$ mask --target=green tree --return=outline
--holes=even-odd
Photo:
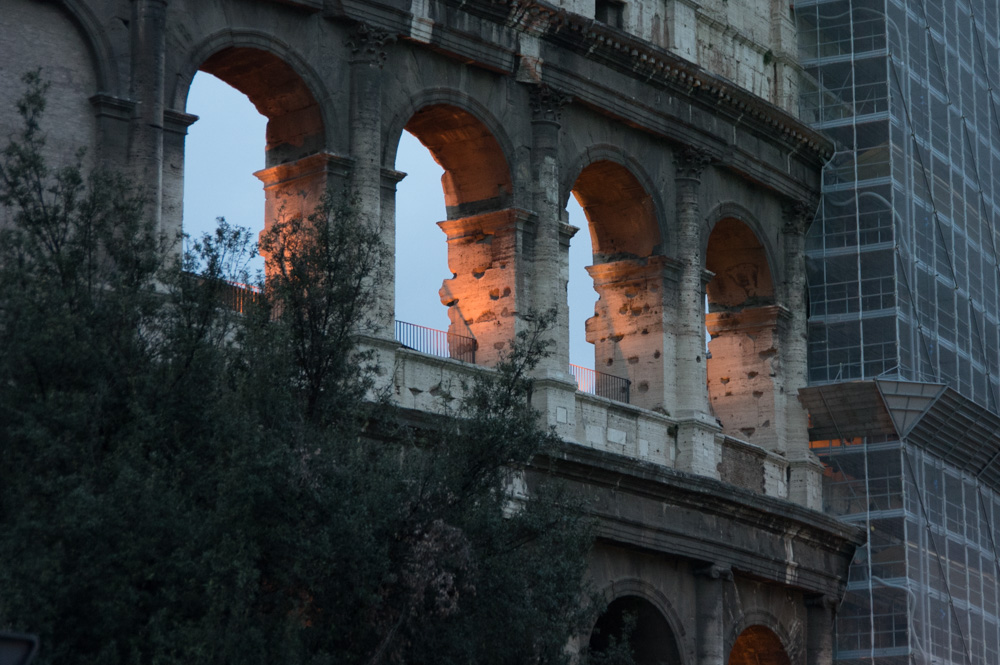
[[[215,234],[201,238],[181,261],[170,259],[177,240],[160,238],[145,216],[143,197],[122,177],[99,173],[84,177],[78,164],[52,171],[43,158],[45,87],[38,74],[30,74],[19,108],[25,127],[0,157],[0,628],[40,634],[42,663],[552,663],[566,661],[565,644],[590,618],[583,570],[591,538],[588,523],[554,483],[539,481],[528,497],[511,492],[537,452],[556,443],[528,405],[531,369],[545,351],[540,320],[495,369],[478,374],[450,414],[418,416],[393,409],[375,356],[357,345],[385,249],[374,231],[358,223],[350,207],[331,198],[310,218],[276,222],[261,241],[271,276],[241,314],[221,306],[234,281],[247,282],[248,233],[221,221]]]

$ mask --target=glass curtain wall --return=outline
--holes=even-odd
[[[805,82],[799,110],[803,119],[826,132],[837,144],[837,153],[825,170],[822,202],[808,236],[810,319],[809,373],[812,384],[889,375],[909,380],[947,383],[970,399],[996,413],[1000,391],[997,225],[1000,202],[1000,120],[997,115],[998,92],[994,87],[1000,67],[996,0],[809,0],[795,4]]]

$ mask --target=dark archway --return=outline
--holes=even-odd
[[[771,630],[761,625],[752,625],[747,628],[737,637],[729,656],[728,665],[790,665],[790,659],[781,642],[780,638]]]
[[[707,370],[710,403],[725,432],[732,436],[773,449],[779,425],[775,412],[775,377],[777,373],[779,326],[783,322],[782,311],[776,306],[773,280],[766,250],[751,228],[739,219],[729,218],[719,221],[713,228],[706,253],[706,268],[715,274],[707,287],[708,309],[706,324],[710,337]]]
[[[621,644],[626,635],[626,625],[631,626],[627,638],[636,665],[683,665],[675,635],[667,620],[653,604],[639,596],[624,596],[611,602],[598,620],[591,633],[589,644],[590,651],[596,653],[606,652],[614,642]]]

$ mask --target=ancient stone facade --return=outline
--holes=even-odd
[[[397,143],[404,129],[415,135],[441,164],[448,219],[442,221],[451,273],[439,292],[450,309],[451,334],[474,339],[477,365],[489,366],[508,348],[530,312],[556,308],[555,353],[537,369],[535,399],[543,418],[567,443],[561,452],[538,462],[590,496],[601,525],[590,574],[610,603],[597,628],[613,628],[625,611],[640,616],[635,639],[641,662],[715,665],[760,662],[816,665],[830,662],[832,615],[859,532],[819,513],[821,467],[808,450],[807,415],[795,398],[806,377],[803,232],[831,145],[785,111],[794,92],[786,50],[795,34],[784,4],[762,0],[642,1],[424,0],[7,0],[0,15],[0,103],[16,98],[19,72],[40,66],[53,85],[47,130],[54,155],[86,145],[90,162],[125,169],[150,193],[163,232],[180,231],[185,131],[197,118],[184,112],[187,92],[196,71],[207,71],[242,91],[267,119],[267,167],[257,173],[267,194],[266,219],[308,213],[328,187],[353,191],[365,223],[379,225],[389,246],[394,242]],[[478,366],[453,358],[436,358],[401,345],[393,335],[393,274],[370,309],[380,331],[365,342],[380,353],[402,408],[435,411]],[[591,275],[600,298],[586,329],[598,370],[628,386],[629,396],[581,393],[568,370],[566,285],[568,245],[576,232],[590,233],[595,247]],[[581,231],[566,223],[565,203],[573,194],[585,210],[590,228]],[[0,115],[0,136],[10,133],[14,120]],[[604,629],[573,646],[599,645]]]

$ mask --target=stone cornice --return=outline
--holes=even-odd
[[[626,72],[633,77],[661,87],[679,89],[689,95],[704,98],[740,117],[756,121],[790,142],[808,149],[824,160],[832,156],[833,146],[829,140],[775,105],[739,87],[664,49],[621,30],[579,15],[573,14],[541,0],[484,0],[474,3],[457,0],[444,0],[448,4],[459,7],[465,12],[502,23],[514,29],[540,34],[564,48],[584,54],[588,58]]]

